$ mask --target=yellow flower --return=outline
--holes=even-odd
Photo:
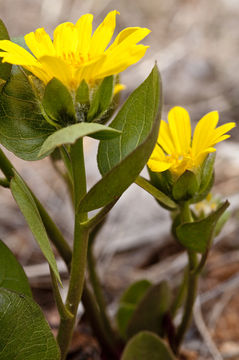
[[[104,20],[98,27],[92,35],[92,27],[93,15],[89,14],[83,15],[75,24],[68,22],[59,25],[55,28],[53,41],[43,28],[40,28],[35,31],[28,34],[24,37],[26,43],[32,54],[18,45],[8,40],[1,40],[0,45],[2,61],[22,66],[31,72],[46,84],[54,77],[58,79],[71,90],[76,90],[83,79],[89,84],[93,84],[95,80],[119,73],[138,61],[143,57],[148,47],[137,43],[149,34],[150,30],[146,28],[134,27],[126,28],[120,32],[111,45],[108,46],[114,32],[116,24],[116,14],[120,13],[114,10],[108,13]]]
[[[162,172],[169,169],[174,175],[179,176],[187,170],[196,171],[209,153],[217,151],[214,147],[215,144],[228,138],[231,135],[224,135],[235,126],[234,121],[223,125],[216,128],[219,119],[219,115],[217,111],[213,111],[207,114],[197,123],[192,140],[191,139],[191,124],[188,112],[183,107],[173,107],[168,114],[168,123],[163,120],[161,121],[157,143],[149,160],[148,163],[149,168],[154,172]]]

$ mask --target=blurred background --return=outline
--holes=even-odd
[[[188,109],[194,122],[209,111],[219,110],[221,123],[238,120],[239,110],[239,0],[233,0],[117,0],[7,0],[0,0],[0,15],[12,37],[23,35],[43,26],[51,34],[59,23],[67,21],[76,22],[81,15],[89,12],[94,14],[94,27],[98,25],[109,11],[115,9],[121,13],[117,17],[117,32],[128,26],[148,27],[153,32],[142,42],[146,45],[150,45],[145,57],[137,64],[126,70],[121,76],[121,80],[127,87],[122,95],[123,99],[146,78],[156,60],[162,76],[164,101],[163,112],[164,119],[171,106],[180,105]],[[219,238],[212,252],[205,276],[200,284],[201,296],[194,315],[194,325],[189,333],[185,346],[190,352],[187,359],[239,359],[239,329],[237,324],[239,316],[239,255],[238,236],[239,198],[238,194],[239,162],[238,127],[231,132],[232,136],[230,140],[218,146],[215,194],[230,199],[232,216]],[[163,279],[170,280],[176,287],[187,260],[180,249],[174,245],[169,228],[170,222],[168,214],[147,194],[140,190],[136,185],[132,185],[122,197],[111,213],[97,240],[96,249],[99,269],[109,303],[109,311],[114,314],[116,301],[128,283],[143,277],[155,282]],[[7,190],[0,188],[0,236],[11,248],[24,266],[37,295],[38,300],[45,309],[52,327],[58,322],[53,310],[49,311],[48,297],[41,294],[50,294],[50,285],[47,265],[41,255],[23,218]],[[17,168],[46,206],[70,243],[72,236],[72,212],[66,189],[47,159],[33,163],[26,163],[7,152]],[[95,158],[96,142],[88,139],[85,144],[87,151],[87,173],[90,185],[94,184],[99,177]],[[65,270],[63,265],[59,260],[58,264],[64,277]]]

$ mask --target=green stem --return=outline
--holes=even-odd
[[[87,255],[89,232],[89,228],[81,223],[87,221],[87,213],[78,213],[78,205],[81,199],[86,194],[86,181],[83,148],[83,140],[79,139],[71,148],[72,174],[73,174],[74,192],[75,222],[74,239],[69,286],[66,302],[67,309],[74,315],[74,319],[61,320],[57,340],[58,338],[58,343],[61,350],[61,359],[63,360],[66,358],[73,332],[79,303],[81,299],[84,284],[86,264],[87,262]]]
[[[186,288],[188,277],[188,268],[184,273],[183,281],[182,281],[180,286],[179,287],[177,294],[171,306],[170,313],[172,318],[174,318],[176,315],[178,310],[181,306],[182,305],[186,290]]]
[[[0,147],[0,167],[3,173],[6,177],[8,181],[11,181],[11,179],[14,175],[13,169],[14,169],[13,165],[11,163],[7,158],[4,153]]]
[[[194,304],[197,294],[198,275],[196,271],[197,265],[197,255],[194,251],[188,250],[188,260],[189,264],[188,269],[187,292],[186,302],[185,302],[182,320],[178,328],[176,335],[174,347],[174,353],[178,354],[180,347],[185,335],[189,325],[192,317],[192,313]],[[188,202],[185,202],[180,205],[181,211],[181,223],[188,222],[193,222]]]
[[[180,208],[180,213],[181,223],[192,222],[193,220],[193,219],[189,205],[190,204],[186,201],[183,202],[179,204]]]

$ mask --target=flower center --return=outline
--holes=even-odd
[[[72,66],[77,67],[81,66],[86,62],[90,61],[91,59],[89,54],[84,55],[81,53],[76,53],[72,51],[68,51],[70,52],[63,52],[62,56],[63,60]]]

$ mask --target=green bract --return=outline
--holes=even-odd
[[[42,103],[44,110],[47,115],[46,120],[49,116],[49,122],[57,125],[66,126],[72,124],[76,122],[75,111],[73,102],[72,97],[67,88],[57,79],[53,78],[46,86]]]
[[[100,121],[102,117],[106,117],[107,115],[106,113],[110,106],[112,101],[113,95],[114,83],[114,79],[113,75],[108,77],[104,78],[100,85],[93,92],[92,98],[90,103],[90,107],[87,116],[87,121]]]
[[[198,181],[196,175],[192,172],[188,170],[186,170],[177,180],[173,186],[172,191],[173,198],[177,201],[188,200],[192,199],[195,195],[196,194],[199,187]]]

